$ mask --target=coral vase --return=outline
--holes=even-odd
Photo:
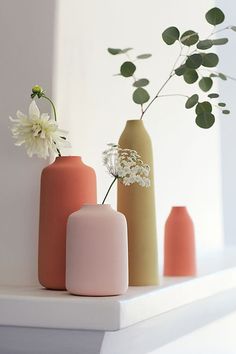
[[[150,174],[151,186],[147,188],[134,184],[128,187],[119,182],[118,185],[118,210],[126,216],[128,227],[129,262],[129,284],[138,286],[147,285],[154,285],[158,284],[157,246],[156,226],[155,205],[154,189],[153,158],[151,140],[145,128],[142,120],[128,120],[125,128],[119,140],[119,145],[123,148],[133,149],[137,151],[143,161],[149,165],[151,169]]]
[[[96,178],[94,170],[83,163],[80,157],[67,156],[56,158],[55,162],[44,169],[41,176],[40,210],[39,233],[38,275],[40,284],[49,289],[65,289],[65,268],[66,246],[66,227],[68,216],[72,213],[77,210],[85,203],[96,204]]]
[[[165,226],[164,253],[164,275],[169,276],[192,276],[196,275],[196,262],[195,247],[194,228],[193,223],[189,214],[186,207],[182,206],[173,207],[169,216],[167,219]]]
[[[66,263],[66,287],[69,292],[76,295],[99,296],[106,296],[123,294],[127,290],[128,284],[128,253],[127,230],[126,220],[123,214],[115,211],[108,205],[85,205],[78,211],[72,214],[68,219],[67,234]]]

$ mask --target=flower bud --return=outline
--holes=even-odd
[[[43,92],[43,90],[41,86],[37,85],[35,85],[32,89],[33,94],[37,94],[37,95]]]

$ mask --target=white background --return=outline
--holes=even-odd
[[[107,47],[134,47],[134,55],[150,51],[154,56],[137,64],[139,77],[146,76],[151,80],[150,91],[152,96],[167,77],[177,54],[178,46],[166,46],[161,39],[162,30],[171,25],[176,25],[182,32],[190,28],[199,31],[201,38],[209,34],[209,27],[204,18],[205,12],[214,5],[213,1],[198,1],[197,7],[185,0],[179,2],[150,0],[146,2],[132,0],[126,1],[102,0],[98,2],[86,0],[32,1],[2,0],[0,13],[1,59],[1,154],[0,215],[1,219],[0,284],[37,284],[37,243],[39,180],[40,171],[48,162],[28,158],[23,148],[14,147],[9,128],[8,115],[14,115],[17,109],[27,111],[31,86],[36,83],[41,84],[53,96],[57,106],[60,126],[69,130],[73,149],[64,153],[79,155],[96,170],[98,179],[98,198],[100,202],[111,180],[101,163],[101,153],[109,142],[117,142],[127,119],[138,118],[140,108],[131,102],[132,87],[130,80],[114,76],[124,58],[111,56],[106,52]],[[144,121],[153,141],[155,164],[157,213],[159,251],[161,260],[164,223],[172,205],[187,205],[195,225],[198,254],[222,247],[223,237],[222,227],[221,156],[219,133],[219,119],[221,119],[223,132],[233,120],[233,113],[230,119],[217,118],[214,127],[209,130],[199,129],[194,122],[194,111],[185,111],[183,98],[162,98],[150,109]],[[183,84],[181,79],[176,79],[167,87],[165,93],[195,93],[194,85]],[[235,46],[235,37],[229,45],[229,51],[221,53],[226,63]],[[226,15],[231,16],[233,2],[229,1],[226,8]],[[115,206],[115,188],[108,200]],[[49,109],[47,105],[43,105],[44,111]],[[235,105],[232,99],[232,112]]]
[[[116,142],[125,124],[126,119],[137,118],[139,114],[138,107],[131,101],[132,89],[129,79],[113,77],[122,62],[122,57],[113,57],[106,52],[106,47],[135,47],[134,54],[150,52],[154,55],[151,59],[137,63],[139,77],[146,76],[151,80],[150,91],[152,96],[167,77],[177,54],[178,46],[169,47],[162,43],[161,34],[166,27],[174,25],[183,31],[191,28],[200,32],[201,38],[208,34],[209,28],[204,19],[205,12],[215,4],[212,0],[200,0],[196,2],[184,0],[175,1],[145,0],[99,0],[49,0],[0,0],[0,7],[0,79],[0,117],[1,136],[0,143],[0,232],[0,284],[37,285],[37,244],[40,171],[49,163],[35,158],[29,159],[23,148],[14,147],[10,132],[8,116],[13,116],[18,108],[25,112],[30,102],[30,89],[36,83],[41,84],[55,100],[61,127],[69,130],[73,149],[64,153],[79,155],[96,170],[98,179],[98,201],[102,198],[111,180],[101,164],[101,154],[107,142]],[[232,112],[231,117],[219,117],[211,130],[202,130],[195,125],[193,111],[185,111],[183,98],[163,98],[152,107],[145,118],[145,123],[153,142],[155,162],[157,214],[159,250],[161,260],[164,222],[172,205],[187,205],[195,225],[198,254],[223,247],[222,211],[224,215],[225,237],[227,243],[235,242],[236,227],[234,214],[236,190],[235,186],[236,174],[234,154],[235,148],[235,82],[221,82],[219,89],[228,102]],[[224,352],[226,342],[228,354],[236,344],[232,335],[233,322],[228,321],[214,324],[165,347],[159,353],[185,353],[206,352]],[[222,61],[221,70],[235,77],[235,54],[236,35],[232,32],[230,45],[220,50]],[[194,86],[189,86],[176,79],[166,88],[166,93],[195,93]],[[218,1],[227,16],[226,24],[236,24],[234,1]],[[213,344],[218,332],[224,346]],[[109,198],[115,207],[115,188]],[[47,105],[42,105],[44,111],[49,109]]]

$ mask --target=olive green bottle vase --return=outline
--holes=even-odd
[[[145,128],[142,120],[128,120],[124,130],[119,140],[119,144],[121,148],[126,148],[136,150],[143,161],[149,165],[151,169],[149,177],[152,185],[148,188],[139,186],[137,183],[130,186],[124,186],[120,181],[118,184],[117,209],[126,216],[128,227],[129,268],[129,285],[134,286],[156,285],[159,283],[158,274],[157,249],[156,220],[155,207],[154,184],[153,156],[151,139]]]

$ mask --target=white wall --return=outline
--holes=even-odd
[[[236,165],[235,161],[236,141],[235,137],[236,127],[236,103],[235,99],[236,81],[228,80],[226,82],[219,80],[219,90],[222,101],[226,101],[231,114],[227,116],[222,115],[220,120],[221,144],[222,166],[222,179],[223,201],[223,210],[224,224],[225,240],[228,245],[236,244],[236,225],[235,218],[236,182]],[[222,59],[222,61],[219,66],[220,70],[225,73],[236,78],[235,56],[236,38],[236,33],[230,30],[218,34],[229,38],[229,43],[225,46],[219,47],[219,53]],[[218,6],[223,8],[226,16],[225,25],[236,25],[236,3],[232,0],[227,1],[221,0],[217,0],[216,2]]]
[[[150,88],[152,96],[167,77],[177,54],[178,47],[169,47],[162,43],[161,34],[166,27],[176,24],[182,31],[192,28],[198,30],[204,36],[211,30],[204,18],[205,13],[215,2],[202,0],[194,8],[191,2],[184,0],[178,2],[150,0],[145,2],[134,0],[101,0],[97,2],[89,0],[72,1],[59,0],[55,85],[55,95],[62,119],[70,131],[74,154],[81,154],[86,161],[95,167],[98,176],[99,200],[101,201],[110,180],[101,164],[101,154],[107,142],[116,142],[125,124],[126,119],[139,117],[139,107],[131,102],[132,89],[130,80],[112,76],[119,71],[119,66],[125,58],[119,56],[113,57],[106,52],[107,47],[135,47],[135,54],[146,52],[153,52],[153,58],[137,63],[140,77],[147,75],[151,80]],[[202,130],[194,124],[194,113],[185,111],[183,98],[162,99],[151,108],[144,121],[152,138],[155,157],[157,216],[160,245],[162,244],[164,222],[172,205],[184,204],[188,206],[195,224],[198,250],[202,251],[222,247],[221,197],[219,162],[219,127],[218,120],[211,130]],[[166,93],[195,93],[194,88],[176,80],[167,88]],[[115,188],[109,200],[115,206]]]
[[[1,131],[0,146],[0,233],[0,284],[37,284],[37,254],[38,220],[39,190],[40,172],[47,162],[34,158],[28,158],[24,149],[14,146],[14,142],[11,136],[10,128],[9,115],[14,117],[17,110],[27,111],[30,100],[31,87],[36,83],[41,83],[50,93],[52,84],[52,73],[55,5],[53,1],[41,0],[40,2],[36,0],[0,0],[0,41],[1,45],[0,64],[0,76],[1,80],[0,91],[0,127]]]

